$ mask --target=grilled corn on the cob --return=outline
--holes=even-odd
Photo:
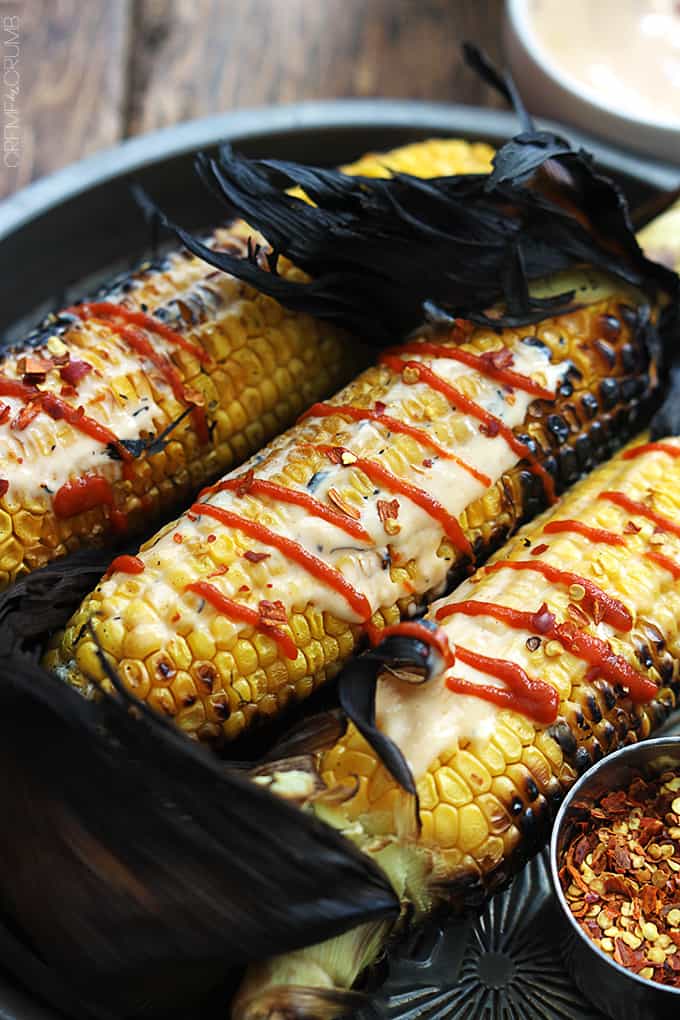
[[[370,625],[390,625],[451,582],[475,559],[496,546],[525,516],[542,508],[555,480],[559,489],[609,453],[625,435],[653,386],[642,336],[646,311],[635,294],[593,275],[558,280],[557,289],[577,287],[583,308],[518,331],[459,326],[444,336],[426,332],[404,348],[386,354],[328,404],[312,407],[308,417],[225,481],[143,547],[137,559],[120,563],[85,601],[47,655],[46,664],[89,693],[105,679],[98,659],[97,640],[131,692],[199,739],[215,742],[236,737],[257,717],[273,716],[291,697],[302,698],[343,666]]]
[[[100,300],[60,316],[25,345],[4,354],[0,368],[0,588],[50,560],[85,545],[99,543],[122,531],[138,531],[153,517],[186,499],[209,479],[244,458],[289,424],[304,407],[347,379],[356,360],[341,330],[290,310],[225,274],[217,272],[184,250],[129,277]],[[361,160],[347,171],[385,177],[391,168],[427,176],[489,170],[492,150],[487,145],[435,139]],[[211,245],[245,254],[250,229],[241,222],[215,232]],[[166,445],[150,446],[191,406],[194,410],[165,436]]]
[[[427,682],[413,685],[390,669],[378,678],[377,725],[394,739],[408,760],[417,784],[420,829],[404,833],[405,815],[415,807],[352,723],[340,741],[317,757],[316,767],[329,792],[347,790],[345,802],[330,807],[317,799],[313,808],[382,863],[398,892],[421,912],[441,900],[464,904],[505,880],[545,840],[556,805],[579,773],[596,759],[622,745],[646,737],[677,704],[680,685],[680,439],[644,446],[644,437],[572,489],[555,509],[539,517],[451,596],[434,603],[426,616],[442,630],[428,635],[441,647],[445,638],[454,657]],[[381,929],[369,928],[252,969],[235,1014],[252,1020],[276,1010],[314,1016],[324,997],[300,996],[300,985],[347,988],[383,942]],[[279,783],[286,773],[278,762]]]

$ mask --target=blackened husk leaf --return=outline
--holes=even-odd
[[[434,662],[431,650],[427,644],[412,637],[390,636],[376,648],[350,661],[340,676],[338,684],[339,699],[343,710],[378,756],[385,767],[406,792],[416,796],[415,780],[405,757],[397,744],[380,729],[376,722],[375,698],[379,673],[387,669],[400,670],[415,668],[424,675],[426,681],[434,671]]]
[[[38,665],[41,633],[62,623],[102,570],[102,559],[90,553],[31,574],[0,597],[0,800],[3,816],[0,850],[0,943],[16,976],[67,1010],[80,1001],[84,1015],[126,1014],[192,998],[246,962],[328,938],[367,919],[396,916],[399,907],[390,885],[375,865],[332,829],[271,794],[184,737],[168,723],[116,696],[87,701]]]
[[[209,247],[159,214],[192,252],[217,267],[245,280],[290,307],[340,322],[374,342],[389,342],[421,324],[427,301],[450,314],[506,327],[527,324],[570,307],[564,295],[548,302],[531,298],[530,283],[561,270],[592,265],[654,296],[660,291],[675,297],[678,281],[673,271],[644,257],[632,230],[624,197],[613,181],[595,171],[590,155],[573,149],[567,141],[544,131],[527,131],[511,140],[497,152],[492,175],[464,175],[424,181],[401,173],[389,179],[350,177],[338,171],[305,166],[287,161],[249,160],[223,147],[217,159],[201,158],[201,177],[266,238],[274,253],[266,261],[257,250],[247,260]],[[310,282],[297,282],[277,274],[278,256],[284,255],[311,276]],[[300,186],[314,205],[288,192],[290,186]],[[155,208],[149,198],[137,192],[146,208]],[[501,308],[490,318],[487,313],[497,304]]]

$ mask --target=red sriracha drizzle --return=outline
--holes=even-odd
[[[554,481],[552,477],[536,460],[526,445],[516,437],[513,431],[500,420],[439,376],[423,363],[415,361],[405,361],[393,355],[382,354],[379,361],[396,373],[401,373],[407,368],[416,373],[419,380],[444,395],[451,405],[481,422],[488,436],[500,435],[517,456],[528,461],[530,471],[540,477],[543,483],[547,499],[552,505],[556,500]]]
[[[64,420],[80,431],[103,444],[114,447],[123,461],[132,459],[131,453],[122,445],[113,432],[85,414],[82,408],[75,408],[54,394],[0,375],[0,396],[16,397],[37,406],[55,420]]]
[[[447,636],[441,628],[432,629],[417,621],[404,621],[399,623],[380,628],[369,624],[366,629],[367,636],[371,646],[375,647],[388,637],[400,635],[407,637],[412,637],[425,643],[434,648],[441,656],[447,669],[455,664],[455,655],[449,644]]]
[[[680,536],[680,525],[642,503],[633,500],[623,493],[618,491],[606,491],[600,493],[598,498],[608,501],[635,515],[641,516],[655,523],[661,530]]]
[[[544,681],[532,679],[518,664],[506,660],[491,658],[456,645],[456,658],[473,668],[503,681],[508,687],[501,688],[490,685],[482,685],[456,677],[448,677],[445,682],[448,688],[457,693],[471,694],[515,711],[520,712],[542,724],[553,723],[557,717],[559,706],[559,696],[556,689]]]
[[[200,493],[201,497],[221,491],[239,491],[246,484],[248,493],[266,496],[275,501],[289,503],[303,507],[311,514],[327,521],[353,537],[372,544],[371,536],[360,523],[347,515],[335,510],[303,491],[291,489],[284,485],[254,478],[246,481],[242,476],[220,482],[206,488]]]
[[[607,530],[589,526],[577,520],[566,519],[549,522],[543,529],[543,534],[568,533],[577,533],[596,543],[603,543],[618,546],[625,545],[625,540],[623,536]]]
[[[455,516],[449,513],[441,503],[422,489],[398,477],[377,462],[362,458],[355,458],[346,448],[318,445],[317,449],[336,462],[338,456],[345,454],[352,458],[345,466],[360,469],[370,480],[383,486],[389,491],[403,495],[420,507],[430,516],[440,523],[445,533],[459,550],[472,557],[472,548]]]
[[[69,518],[103,504],[112,508],[114,501],[114,496],[112,488],[108,480],[101,476],[95,474],[82,476],[67,482],[54,494],[53,505],[56,516],[62,518]]]
[[[654,551],[649,551],[644,553],[645,557],[669,572],[675,580],[680,580],[680,565],[668,557],[661,553]]]
[[[276,548],[293,561],[297,563],[311,575],[322,581],[341,595],[363,622],[367,621],[372,615],[368,600],[349,583],[340,572],[306,550],[303,546],[291,539],[277,534],[258,522],[251,520],[231,511],[206,503],[195,503],[190,510],[195,514],[209,516],[229,527],[237,529],[267,545]]]
[[[627,460],[633,459],[651,452],[663,452],[675,458],[680,457],[680,446],[675,445],[664,441],[658,441],[641,444],[623,452],[622,459]]]
[[[167,356],[155,350],[148,338],[140,331],[138,319],[139,316],[153,324],[154,320],[140,313],[133,313],[121,308],[119,313],[118,306],[105,303],[79,306],[74,311],[82,313],[81,317],[93,321],[99,320],[115,332],[128,346],[151,362],[158,370],[170,387],[177,400],[193,406],[192,417],[197,435],[201,444],[209,441],[209,435],[204,408],[195,404],[182,380],[178,371]],[[97,316],[93,309],[110,308],[117,311]],[[189,349],[198,356],[197,352],[206,353],[188,343]],[[177,334],[182,341],[182,346],[186,348],[188,342]],[[153,329],[153,325],[147,325],[146,329]],[[169,334],[176,336],[170,329]]]
[[[598,674],[614,684],[620,684],[627,687],[633,701],[649,701],[657,694],[657,685],[636,670],[621,656],[615,655],[607,643],[568,622],[557,624],[554,614],[550,612],[544,603],[536,613],[514,609],[478,600],[467,600],[442,606],[436,615],[438,622],[458,613],[470,616],[486,616],[496,619],[512,628],[541,634],[548,639],[559,641],[567,651],[586,662],[590,667],[597,667]]]
[[[582,602],[591,612],[598,603],[601,619],[620,631],[627,632],[631,630],[633,622],[630,612],[622,603],[589,580],[571,572],[561,570],[543,561],[521,561],[504,560],[482,568],[489,573],[505,569],[534,571],[541,574],[550,582],[566,586],[581,585],[585,592]]]
[[[138,556],[128,555],[122,555],[115,558],[109,566],[105,576],[107,576],[115,572],[120,572],[133,575],[137,575],[143,572],[145,568],[143,561]]]
[[[348,417],[355,421],[369,420],[378,422],[391,432],[404,434],[409,436],[435,452],[443,459],[451,460],[486,487],[492,485],[492,480],[485,474],[481,472],[442,446],[429,435],[427,431],[394,418],[376,409],[359,408],[352,405],[333,405],[326,403],[315,403],[299,418],[300,423],[310,417],[327,417],[337,414]]]
[[[204,581],[197,581],[188,585],[185,589],[203,598],[208,602],[221,614],[235,621],[246,623],[255,629],[263,631],[272,637],[286,657],[292,660],[297,658],[298,650],[293,639],[276,625],[270,624],[261,618],[258,612],[223,595],[219,590],[209,583]]]
[[[90,302],[66,308],[67,313],[75,315],[84,320],[92,318],[112,319],[140,327],[148,331],[153,332],[186,351],[194,356],[203,364],[209,364],[212,360],[209,354],[202,348],[185,339],[181,334],[173,330],[156,318],[140,311],[132,310],[114,303],[104,301],[100,302]]]
[[[509,387],[521,390],[545,400],[554,401],[555,394],[534,381],[530,377],[494,363],[493,355],[503,355],[503,350],[480,355],[465,351],[455,347],[426,342],[415,341],[390,349],[387,353],[391,355],[416,354],[430,355],[435,358],[455,360],[477,370],[480,373],[496,380]],[[511,364],[512,358],[511,353],[507,351]]]

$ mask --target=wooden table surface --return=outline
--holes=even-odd
[[[484,47],[494,59],[501,59],[500,28],[503,0],[0,0],[0,21],[5,45],[10,40],[9,30],[18,24],[20,85],[15,99],[20,121],[20,152],[16,167],[4,165],[0,177],[0,198],[33,180],[122,139],[181,121],[229,109],[338,97],[380,96],[499,105],[498,99],[461,63],[460,40],[471,39]]]

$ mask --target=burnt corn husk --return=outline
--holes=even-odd
[[[379,869],[329,828],[250,780],[242,769],[226,766],[143,707],[133,711],[123,695],[89,703],[48,675],[39,667],[40,642],[58,614],[64,614],[103,565],[94,553],[82,554],[35,572],[0,597],[0,799],[4,818],[0,854],[0,949],[5,967],[34,994],[70,1016],[107,1019],[194,1005],[249,960],[304,943],[311,932],[321,938],[360,922],[396,916],[399,902]],[[268,839],[275,830],[282,843]]]
[[[246,458],[293,421],[309,405],[351,378],[361,351],[340,328],[286,308],[249,285],[216,270],[183,248],[118,280],[91,301],[50,319],[24,342],[1,354],[0,368],[0,590],[33,569],[85,546],[105,545],[110,548],[175,512],[205,483]],[[488,171],[492,151],[487,145],[454,140],[426,140],[388,153],[368,155],[346,169],[349,173],[388,174],[391,168],[426,175]],[[254,229],[239,221],[215,231],[205,244],[244,260]],[[106,433],[95,439],[66,417],[79,409]],[[289,264],[283,277],[301,275]],[[18,383],[26,392],[12,395]]]

